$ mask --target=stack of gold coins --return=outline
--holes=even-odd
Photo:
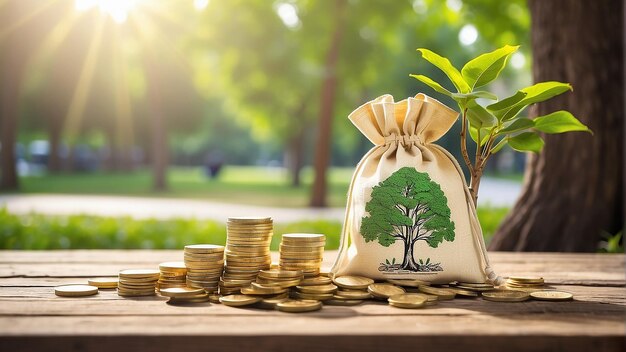
[[[272,269],[270,270],[261,270],[258,274],[256,281],[256,283],[261,285],[268,286],[283,287],[285,288],[294,287],[300,284],[303,280],[303,274],[301,270],[288,270]]]
[[[209,293],[213,293],[217,291],[219,282],[224,266],[224,246],[209,244],[198,244],[194,245],[188,245],[184,247],[184,264],[187,269],[186,278],[186,286],[192,288],[201,288]]]
[[[182,288],[186,287],[186,279],[187,269],[184,262],[166,262],[159,264],[160,273],[160,277],[157,283],[157,291],[167,288]]]
[[[260,270],[264,270],[269,269],[271,264],[270,245],[273,233],[273,222],[271,218],[267,217],[234,217],[228,219],[227,226],[227,241],[225,253],[225,269],[219,285],[221,295],[228,295],[240,293],[242,288],[250,287],[251,283],[255,281]]]
[[[129,270],[124,270],[119,273],[118,295],[131,297],[138,296],[145,296],[154,295],[157,282],[160,276],[159,270],[145,269],[131,269]]]
[[[535,291],[540,290],[544,287],[544,279],[541,277],[528,277],[516,276],[512,276],[507,279],[506,284],[507,289],[524,291],[531,292]]]
[[[312,300],[323,301],[332,300],[334,297],[334,295],[337,291],[337,286],[331,283],[320,285],[302,285],[296,286],[296,291],[292,293],[292,297],[295,298],[305,300]]]
[[[292,234],[283,234],[280,246],[280,267],[284,270],[301,270],[305,278],[319,276],[321,264],[323,260],[323,254],[325,242],[325,236],[322,234],[315,234],[296,233]]]
[[[461,282],[457,282],[454,288],[466,290],[476,292],[485,292],[495,290],[495,286],[489,283],[477,283]]]

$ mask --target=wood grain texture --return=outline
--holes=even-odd
[[[303,314],[293,314],[249,308],[239,309],[208,303],[191,306],[174,306],[166,304],[163,297],[122,298],[113,290],[101,290],[98,295],[82,298],[63,298],[54,296],[53,287],[60,284],[85,283],[88,277],[115,275],[122,268],[156,267],[160,261],[180,260],[182,251],[0,251],[0,350],[23,351],[30,350],[99,351],[112,350],[179,351],[185,349],[236,350],[314,351],[335,349],[361,351],[400,348],[426,348],[430,351],[447,351],[460,348],[487,351],[557,350],[580,351],[623,351],[626,332],[626,293],[624,273],[625,255],[533,253],[491,253],[492,264],[500,275],[539,275],[545,277],[551,287],[573,293],[575,301],[558,303],[534,301],[519,303],[500,303],[474,299],[457,299],[419,310],[402,310],[374,301],[351,307],[325,306],[321,311]],[[330,266],[336,255],[335,251],[327,251],[324,265]]]

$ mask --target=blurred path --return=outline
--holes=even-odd
[[[230,216],[270,216],[277,222],[289,222],[322,219],[343,221],[344,209],[340,208],[317,209],[313,208],[277,208],[225,203],[213,201],[165,198],[113,196],[49,194],[17,194],[0,196],[0,207],[6,206],[11,213],[22,214],[32,212],[54,215],[87,214],[103,216],[130,216],[136,218],[156,218],[163,219],[181,217],[208,219],[224,222]],[[521,184],[511,181],[488,179],[482,181],[479,203],[483,205],[510,207],[516,200],[521,188]]]

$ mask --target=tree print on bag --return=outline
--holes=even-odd
[[[427,173],[418,172],[414,167],[403,167],[394,173],[388,178],[372,188],[371,199],[366,205],[365,210],[369,215],[362,218],[360,232],[366,242],[377,241],[383,246],[388,247],[397,241],[402,241],[404,245],[403,262],[395,265],[395,258],[382,264],[378,270],[387,272],[402,270],[417,272],[423,272],[444,271],[440,263],[431,262],[430,258],[415,260],[414,245],[419,241],[424,241],[432,248],[436,248],[444,241],[455,241],[455,224],[450,218],[451,212],[448,206],[446,197],[438,184],[431,180]]]

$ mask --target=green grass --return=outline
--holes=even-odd
[[[297,188],[289,186],[288,177],[284,169],[241,166],[227,166],[215,181],[206,178],[202,168],[193,168],[171,167],[168,173],[169,191],[155,193],[152,189],[152,178],[149,170],[141,170],[129,173],[111,173],[101,172],[90,174],[66,174],[22,177],[22,193],[45,193],[90,194],[148,196],[220,200],[231,203],[287,207],[303,207],[308,205],[313,174],[311,168],[305,168],[302,173],[303,186]],[[345,206],[345,198],[353,170],[352,168],[330,168],[328,175],[328,201],[330,206]]]
[[[117,218],[80,215],[64,216],[52,216],[37,214],[19,215],[11,214],[5,209],[0,209],[0,249],[24,249],[35,250],[58,249],[181,249],[184,245],[194,243],[205,243],[224,244],[226,239],[225,226],[214,221],[191,219],[157,220],[138,220],[127,217]],[[271,247],[274,251],[278,248],[279,235],[283,233],[298,232],[324,233],[327,237],[326,249],[338,249],[342,225],[337,221],[304,221],[285,224],[275,223],[275,235]],[[483,209],[478,213],[487,240],[489,239],[506,213],[506,209]]]

